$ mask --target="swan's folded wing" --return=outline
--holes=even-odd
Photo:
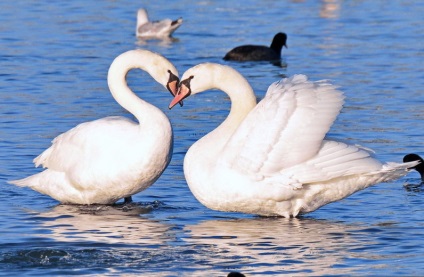
[[[127,134],[124,138],[131,137],[133,127],[134,123],[124,117],[112,116],[92,121],[83,123],[59,135],[52,141],[52,145],[37,157],[34,160],[36,167],[41,165],[45,168],[49,168],[58,171],[64,172],[84,162],[95,164],[100,161],[94,162],[93,160],[100,160],[104,157],[100,154],[106,152],[101,149],[108,149],[107,153],[121,152],[119,140],[113,139],[123,133]]]
[[[308,81],[305,75],[296,75],[290,78],[272,84],[269,88],[265,97],[248,115],[233,135],[225,147],[221,161],[235,169],[245,173],[255,175],[259,178],[266,176],[303,162],[313,157],[319,150],[324,137],[342,108],[344,96],[336,87],[325,81],[313,82]]]
[[[322,146],[317,154],[312,158],[298,165],[285,169],[284,169],[273,177],[277,179],[291,179],[295,183],[305,184],[310,183],[324,182],[336,178],[352,175],[360,175],[373,174],[376,172],[383,170],[383,164],[376,159],[372,157],[372,153],[368,150],[359,146],[349,145],[342,142],[330,141],[323,141]],[[277,177],[280,173],[285,178]]]

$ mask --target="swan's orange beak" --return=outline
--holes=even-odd
[[[191,90],[189,84],[189,82],[183,82],[187,80],[183,80],[179,85],[179,88],[174,98],[171,102],[169,106],[169,109],[172,109],[178,102],[182,103],[182,100],[189,96],[191,94]]]
[[[177,94],[179,83],[179,78],[169,70],[168,71],[168,72],[170,75],[169,79],[167,83],[166,87],[171,94],[175,97],[176,93]],[[180,102],[180,106],[183,106],[183,102],[181,100]]]

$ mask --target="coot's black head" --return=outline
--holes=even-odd
[[[284,45],[287,49],[287,43],[286,45],[287,39],[287,35],[284,33],[280,33],[282,32],[278,33],[274,36],[274,37],[270,47],[271,48],[277,52],[279,53],[281,50]]]
[[[421,177],[421,178],[424,182],[424,161],[419,155],[412,153],[411,154],[407,154],[403,159],[403,162],[409,162],[416,161],[420,161],[420,164],[419,164],[415,166],[410,168],[410,169],[414,169],[418,171],[420,173]]]

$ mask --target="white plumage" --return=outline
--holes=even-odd
[[[125,117],[113,116],[83,123],[60,135],[52,141],[52,146],[33,160],[36,166],[42,166],[46,169],[39,173],[20,180],[11,181],[12,184],[29,187],[41,193],[46,194],[63,203],[82,204],[111,204],[122,198],[130,199],[130,196],[147,188],[157,180],[168,164],[172,155],[173,138],[171,125],[165,114],[159,109],[137,97],[127,86],[125,78],[129,70],[139,68],[146,71],[157,81],[166,87],[169,81],[174,80],[170,75],[178,75],[177,71],[171,63],[160,55],[144,50],[131,50],[120,55],[111,64],[108,75],[108,82],[111,93],[117,102],[135,116],[139,122],[135,123]]]
[[[157,38],[161,39],[170,37],[175,30],[180,27],[183,22],[183,18],[179,18],[175,20],[168,19],[164,19],[159,21],[149,21],[146,9],[139,9],[137,14],[136,37],[148,39],[151,38]]]
[[[374,184],[391,180],[405,175],[416,162],[383,164],[372,157],[369,152],[362,148],[340,142],[324,140],[325,136],[342,108],[344,98],[343,93],[327,81],[310,82],[305,75],[297,75],[272,84],[261,102],[257,104],[253,90],[248,83],[238,72],[227,66],[205,63],[189,69],[184,73],[179,91],[169,107],[171,107],[186,97],[213,88],[222,90],[229,95],[232,103],[230,113],[224,122],[210,133],[202,138],[189,149],[184,160],[184,172],[189,187],[198,200],[206,206],[214,210],[243,212],[268,216],[277,215],[288,217],[313,211],[324,205],[341,199]]]

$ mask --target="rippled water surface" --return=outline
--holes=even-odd
[[[197,202],[186,185],[182,169],[183,157],[189,146],[220,123],[228,114],[229,100],[223,93],[215,91],[193,97],[182,108],[166,109],[171,95],[141,71],[130,72],[128,80],[132,90],[167,113],[174,127],[175,143],[173,161],[155,185],[133,197],[137,205],[122,207],[86,207],[59,205],[57,201],[29,189],[9,185],[5,181],[28,176],[41,170],[33,167],[32,160],[48,146],[54,137],[80,123],[110,115],[128,115],[113,99],[107,89],[106,74],[113,57],[129,49],[142,48],[159,52],[171,60],[181,73],[193,65],[208,61],[229,64],[246,76],[260,99],[272,82],[297,73],[303,73],[313,80],[330,79],[346,93],[345,106],[328,136],[373,149],[380,160],[400,162],[405,154],[414,152],[424,155],[424,70],[424,5],[422,1],[337,1],[261,1],[247,0],[240,4],[230,1],[153,1],[145,5],[153,19],[184,17],[185,23],[174,33],[175,41],[137,41],[134,36],[136,11],[143,3],[139,1],[23,1],[0,1],[0,98],[0,275],[68,275],[224,276],[231,271],[240,271],[247,275],[294,276],[323,275],[424,275],[424,188],[404,186],[420,184],[419,174],[415,172],[400,180],[375,186],[296,219],[264,218],[249,215],[211,211]],[[268,45],[276,32],[288,33],[288,49],[283,49],[282,67],[266,63],[234,63],[222,61],[223,54],[237,45],[253,43]]]

